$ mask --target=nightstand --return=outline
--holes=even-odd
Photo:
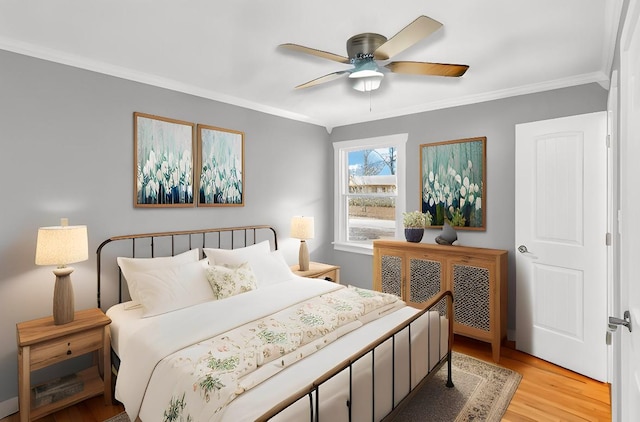
[[[299,265],[295,265],[291,266],[291,270],[297,275],[302,277],[327,279],[336,283],[340,283],[340,267],[332,265],[321,263],[313,262],[309,262],[309,270],[305,271],[299,271]]]
[[[89,309],[76,312],[74,321],[63,325],[55,325],[51,316],[17,324],[19,395],[20,422],[33,420],[97,395],[104,394],[105,404],[111,405],[110,336],[110,319],[99,309]],[[31,372],[88,353],[94,353],[94,366],[77,373],[31,388]]]

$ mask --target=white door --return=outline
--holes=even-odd
[[[607,330],[606,213],[607,209],[606,138],[607,112],[589,114],[516,125],[516,237],[516,348],[537,357],[598,380],[605,381],[607,374],[607,357],[606,334]]]
[[[620,326],[615,335],[620,337],[613,344],[621,344],[621,353],[616,373],[620,374],[620,381],[613,379],[620,391],[612,400],[616,408],[612,409],[614,416],[618,413],[617,421],[640,421],[640,274],[638,270],[638,261],[640,257],[640,195],[637,188],[640,177],[640,107],[640,2],[631,0],[624,25],[621,41],[621,51],[620,94],[621,98],[620,163],[620,203],[621,215],[619,231],[620,235],[620,313],[629,310],[632,332]],[[624,315],[613,315],[620,318]]]

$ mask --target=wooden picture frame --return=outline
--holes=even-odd
[[[134,116],[134,207],[191,207],[195,206],[193,189],[194,173],[195,124],[188,122],[136,112]]]
[[[423,213],[430,212],[432,219],[432,224],[430,228],[441,228],[446,218],[451,226],[458,230],[486,230],[486,137],[478,137],[420,145],[420,185],[421,207]]]
[[[198,206],[205,207],[228,206],[244,206],[245,201],[244,188],[244,132],[198,124],[198,188],[197,192],[198,200]]]

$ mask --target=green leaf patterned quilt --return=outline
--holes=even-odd
[[[157,363],[145,392],[143,410],[140,415],[143,421],[183,421],[218,420],[224,409],[234,398],[303,358],[319,350],[344,335],[405,305],[396,296],[359,288],[334,285],[336,290],[306,298],[290,306],[240,325],[170,354]]]

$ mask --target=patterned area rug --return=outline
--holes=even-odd
[[[452,367],[452,380],[454,384],[453,388],[445,387],[447,374],[446,364],[431,378],[393,420],[394,422],[451,421],[500,421],[506,410],[521,380],[521,375],[511,370],[458,353],[453,352]]]
[[[447,373],[445,364],[416,394],[412,399],[394,418],[393,422],[454,421],[500,421],[508,406],[521,380],[521,375],[511,370],[458,353],[453,351],[452,368],[452,379],[455,386],[449,389],[445,386]],[[120,413],[104,422],[130,422],[126,414]]]
[[[104,421],[105,422],[130,422],[130,420],[125,412],[119,414]]]

